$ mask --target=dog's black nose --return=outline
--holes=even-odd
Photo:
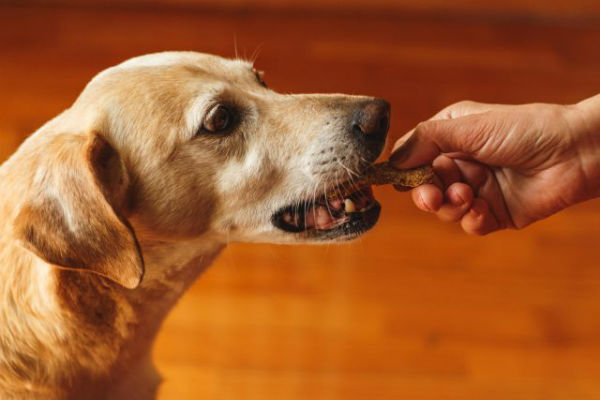
[[[385,99],[375,99],[362,104],[355,114],[353,122],[353,130],[358,133],[377,139],[382,136],[385,137],[389,128],[390,112],[390,105]]]
[[[383,99],[374,99],[362,103],[354,113],[352,120],[352,131],[356,138],[366,146],[372,160],[376,159],[379,155],[383,148],[389,127],[390,121],[390,103]]]

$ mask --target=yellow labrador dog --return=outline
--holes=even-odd
[[[165,316],[187,288],[229,242],[315,243],[353,239],[374,226],[381,210],[369,187],[350,188],[353,179],[377,158],[383,148],[389,124],[389,104],[381,99],[341,95],[281,95],[267,88],[260,73],[247,62],[191,52],[168,52],[134,58],[100,73],[87,86],[73,106],[35,132],[0,169],[0,400],[44,399],[154,399],[159,380],[151,362],[151,344]]]

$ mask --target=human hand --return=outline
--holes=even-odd
[[[412,191],[413,201],[419,209],[437,214],[441,220],[459,222],[466,233],[481,235],[505,228],[522,228],[576,203],[600,195],[600,95],[576,105],[568,106],[544,104],[532,104],[515,106],[460,102],[443,110],[431,119],[420,124],[396,143],[389,161],[397,168],[408,168],[431,163],[437,176],[435,184],[420,186]]]

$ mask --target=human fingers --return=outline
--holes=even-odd
[[[433,116],[430,120],[441,120],[461,118],[465,116],[503,109],[512,106],[506,105],[483,103],[467,100],[463,100],[446,107]]]
[[[451,120],[427,121],[419,124],[407,138],[403,138],[390,157],[390,163],[399,169],[408,168],[429,164],[442,153],[449,153],[453,155],[462,155],[466,158],[476,157],[479,151],[486,142],[493,129],[496,120],[486,119],[484,114],[478,114]]]
[[[490,211],[487,203],[483,200],[479,198],[475,198],[472,203],[471,208],[463,217],[461,220],[461,227],[468,234],[480,236],[485,235],[498,230],[498,222]]]
[[[437,212],[441,206],[443,202],[443,194],[439,187],[435,185],[431,184],[427,184],[419,186],[411,191],[411,196],[414,203],[420,210],[428,212]]]
[[[506,205],[505,198],[497,179],[496,174],[501,173],[501,170],[495,170],[477,162],[457,159],[454,162],[460,172],[463,181],[467,183],[475,191],[475,196],[483,200],[487,203],[489,210],[493,215],[499,224],[499,228],[512,227],[512,221]]]
[[[460,182],[462,178],[460,169],[456,164],[453,159],[444,155],[440,155],[434,159],[432,163],[432,167],[435,173],[442,185],[441,188],[447,188],[454,183]]]
[[[478,114],[503,108],[510,107],[510,106],[494,104],[482,103],[466,100],[464,100],[453,104],[443,109],[428,120],[441,120],[454,119],[474,114]],[[392,148],[391,154],[393,153],[404,144],[411,137],[415,130],[414,128],[397,140]]]
[[[459,222],[470,209],[474,198],[472,188],[464,183],[458,182],[449,186],[445,192],[444,201],[438,210],[436,214],[441,221],[448,222]]]

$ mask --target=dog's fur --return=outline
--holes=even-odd
[[[338,95],[281,95],[262,86],[260,75],[247,62],[194,53],[161,53],[132,59],[101,73],[89,83],[74,105],[34,133],[0,169],[0,400],[31,399],[153,399],[159,380],[151,364],[151,345],[163,319],[184,291],[230,241],[265,241],[283,243],[311,240],[275,229],[270,218],[281,207],[322,192],[325,187],[348,179],[348,171],[361,169],[361,158],[373,159],[347,133],[348,115],[369,98]],[[216,102],[232,103],[241,113],[236,131],[226,135],[197,133],[207,109]]]

